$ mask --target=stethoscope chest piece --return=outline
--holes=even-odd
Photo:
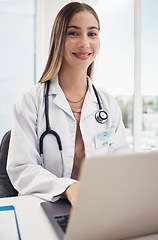
[[[95,116],[96,120],[100,123],[102,124],[106,122],[108,119],[108,115],[105,111],[101,110],[99,111],[95,114]]]

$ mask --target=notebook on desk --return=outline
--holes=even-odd
[[[158,152],[152,152],[148,153],[113,154],[104,156],[93,157],[85,161],[81,170],[80,179],[80,186],[75,206],[71,208],[69,202],[65,199],[61,199],[55,203],[47,202],[41,203],[41,205],[48,217],[59,238],[59,239],[74,240],[112,240],[129,239],[135,237],[158,232]],[[63,218],[68,218],[67,215],[70,215],[67,228],[67,230],[64,223],[62,225]]]

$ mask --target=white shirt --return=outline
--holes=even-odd
[[[18,191],[20,195],[32,194],[47,200],[54,200],[56,196],[65,191],[68,186],[76,181],[70,178],[73,166],[74,153],[75,149],[75,140],[77,123],[75,118],[63,92],[58,82],[58,76],[51,81],[49,92],[49,116],[51,128],[58,133],[61,139],[63,148],[64,172],[64,177],[62,177],[62,164],[61,157],[55,137],[49,134],[44,139],[43,153],[45,168],[41,167],[41,158],[39,152],[39,139],[42,133],[46,130],[45,115],[45,105],[44,100],[45,88],[45,84],[39,83],[33,86],[30,90],[23,94],[14,106],[12,127],[7,167],[8,174],[14,186]],[[83,104],[80,121],[80,128],[85,149],[85,157],[88,158],[91,156],[116,152],[120,152],[131,151],[126,140],[124,127],[120,110],[115,98],[103,91],[98,89],[97,90],[103,108],[108,114],[108,121],[103,124],[98,123],[95,118],[95,114],[98,110],[98,103],[92,87],[91,81],[89,78],[89,87]]]

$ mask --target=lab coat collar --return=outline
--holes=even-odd
[[[58,75],[56,77],[51,80],[50,88],[49,91],[49,95],[55,95],[55,97],[53,101],[54,105],[55,104],[69,115],[75,120],[75,118],[70,107],[70,106],[67,101],[63,91],[62,90],[59,84]]]
[[[58,94],[62,94],[62,90],[59,84],[58,75],[56,77],[52,79],[50,84],[49,95],[53,95],[56,94],[54,95]]]
[[[55,104],[68,114],[75,120],[75,118],[70,107],[62,90],[59,84],[58,77],[58,75],[53,79],[52,78],[49,91],[49,95],[56,95],[53,101],[54,103]],[[92,86],[92,82],[90,78],[88,76],[88,89],[82,108],[81,116],[81,120],[82,120],[92,114],[98,110],[98,103]],[[101,99],[100,100],[101,102]]]

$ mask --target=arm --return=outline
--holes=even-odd
[[[20,98],[14,108],[13,115],[13,119],[11,135],[10,145],[8,157],[8,164],[7,166],[8,174],[14,186],[18,191],[20,195],[25,195],[32,194],[50,201],[57,199],[54,197],[61,195],[75,180],[68,178],[59,178],[55,175],[41,166],[41,159],[39,153],[39,139],[37,134],[38,128],[38,103],[39,99],[34,96],[33,92],[29,92]]]

